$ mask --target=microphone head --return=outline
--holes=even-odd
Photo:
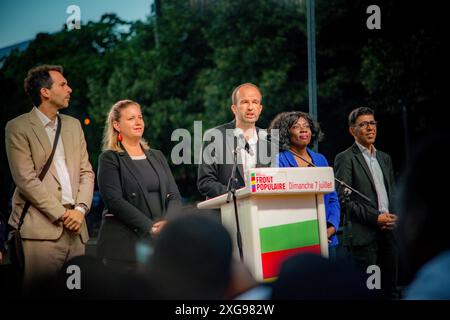
[[[236,150],[243,149],[245,149],[246,152],[252,156],[254,154],[252,149],[251,149],[249,144],[245,138],[244,134],[242,130],[238,128],[237,127],[234,131],[234,135],[237,139],[237,145]]]
[[[244,137],[243,130],[239,128],[235,128],[233,131],[235,137],[239,138]]]
[[[250,146],[248,142],[245,143],[245,148],[246,152],[252,156],[254,155],[254,153],[252,149],[251,150]]]
[[[245,137],[241,129],[237,128],[234,131],[234,135],[237,141],[237,148],[244,148],[245,146],[245,141],[246,143]]]

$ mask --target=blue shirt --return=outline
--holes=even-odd
[[[327,224],[330,224],[335,227],[337,232],[339,226],[340,220],[340,206],[338,197],[336,191],[332,192],[324,195],[324,201],[325,205],[326,215]],[[279,167],[298,167],[293,154],[287,150],[279,153],[276,158],[276,165]],[[322,154],[314,152],[307,147],[307,151],[312,160],[312,163],[318,167],[329,167],[328,163],[326,159]],[[330,237],[331,242],[329,245],[330,247],[334,247],[338,245],[338,240],[336,234]]]

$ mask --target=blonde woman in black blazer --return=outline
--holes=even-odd
[[[157,236],[165,224],[168,216],[176,215],[180,208],[180,194],[168,164],[162,152],[158,150],[150,149],[146,141],[142,138],[145,126],[139,103],[129,100],[122,100],[114,104],[109,113],[105,129],[103,141],[103,151],[99,158],[98,181],[99,189],[105,205],[102,223],[97,244],[97,255],[105,264],[131,271],[136,265],[136,243],[140,240],[146,240],[150,241]]]

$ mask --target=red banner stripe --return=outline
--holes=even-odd
[[[264,253],[261,254],[262,259],[263,279],[272,278],[278,276],[282,263],[288,258],[294,255],[301,253],[312,253],[319,254],[321,253],[320,249],[320,245],[314,245],[312,246],[308,246],[299,248],[283,250]]]

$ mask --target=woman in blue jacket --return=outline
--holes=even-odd
[[[279,137],[280,153],[276,156],[277,167],[306,167],[311,166],[308,162],[312,163],[318,167],[327,167],[328,163],[326,159],[322,154],[314,152],[308,148],[309,144],[315,141],[320,141],[323,135],[317,122],[313,121],[309,114],[297,111],[279,113],[272,122],[268,130],[279,129]],[[334,261],[336,257],[336,248],[338,244],[336,233],[338,229],[340,220],[340,207],[337,194],[334,190],[332,193],[326,194],[324,196],[325,207],[326,211],[327,233],[329,245],[329,258]],[[300,159],[302,158],[309,162]]]

